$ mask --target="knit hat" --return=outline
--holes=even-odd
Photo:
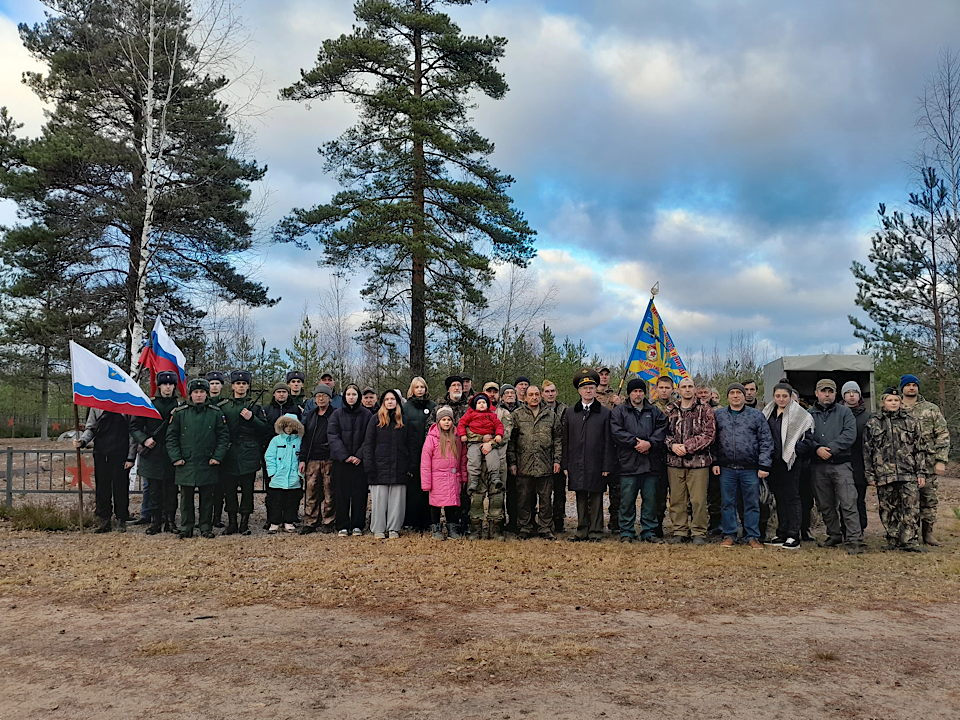
[[[273,388],[273,392],[280,390],[286,390],[289,394],[290,390],[288,385],[284,382],[277,382]]]
[[[905,374],[900,377],[899,388],[902,389],[906,385],[912,383],[917,384],[918,388],[920,387],[920,382],[918,378],[914,375],[910,374]]]
[[[500,386],[500,392],[501,396],[508,390],[514,390],[515,392],[515,386],[511,384],[507,383],[504,383],[504,384]]]
[[[489,396],[482,392],[476,394],[471,398],[469,402],[469,406],[475,410],[477,409],[477,402],[482,399],[482,400],[486,401],[487,406],[487,410],[492,410],[492,402]]]
[[[848,392],[854,391],[862,395],[861,389],[859,385],[856,381],[849,381],[844,383],[841,390],[841,395],[846,395],[847,391]]]
[[[530,382],[530,379],[524,376],[520,376],[515,380],[514,385],[515,386],[521,383],[522,382],[526,382],[529,386]]]
[[[735,390],[739,391],[745,395],[745,389],[744,385],[738,382],[733,382],[728,385],[726,393],[728,397],[731,392]]]
[[[445,378],[445,386],[448,391],[453,383],[456,382],[460,383],[462,387],[462,377],[459,375],[451,375]]]
[[[325,384],[320,383],[316,386],[313,391],[313,395],[324,394],[332,398],[333,392],[332,388]]]
[[[436,417],[437,421],[445,417],[454,418],[454,413],[451,407],[444,405],[437,408],[436,413]]]
[[[646,395],[646,381],[641,378],[634,378],[629,380],[627,384],[627,392],[630,393],[636,389],[643,389]]]

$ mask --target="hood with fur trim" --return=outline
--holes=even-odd
[[[282,415],[274,424],[275,432],[279,435],[285,434],[290,429],[294,430],[297,435],[302,437],[304,433],[304,427],[295,414],[289,414]]]

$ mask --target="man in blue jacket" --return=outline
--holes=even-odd
[[[720,476],[721,494],[721,526],[723,537],[720,547],[729,548],[734,546],[737,534],[737,501],[739,493],[743,501],[743,524],[746,538],[751,549],[764,549],[760,539],[759,521],[760,517],[759,480],[768,476],[771,467],[774,442],[766,419],[762,412],[746,405],[746,393],[743,385],[737,382],[729,385],[727,391],[728,407],[716,409],[715,414],[717,431],[714,474]]]
[[[629,380],[627,387],[629,401],[618,405],[612,411],[611,428],[618,455],[621,471],[619,517],[620,542],[633,542],[637,541],[636,522],[636,501],[639,492],[641,499],[640,540],[652,543],[663,542],[657,535],[657,488],[663,468],[664,448],[668,420],[661,410],[645,400],[646,383],[641,377]]]

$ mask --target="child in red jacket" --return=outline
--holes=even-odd
[[[467,465],[469,480],[467,491],[471,495],[479,486],[485,457],[489,474],[496,475],[494,485],[499,481],[500,457],[500,449],[492,446],[486,457],[482,451],[484,444],[494,441],[499,444],[502,440],[504,432],[503,424],[492,408],[489,397],[483,393],[477,393],[470,401],[470,407],[457,426],[457,434],[467,446]]]

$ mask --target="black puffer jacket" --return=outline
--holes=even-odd
[[[329,422],[327,432],[331,458],[336,461],[344,462],[350,457],[362,458],[362,448],[371,414],[369,410],[358,403],[352,406],[345,404],[340,408],[335,410]]]
[[[369,485],[382,485],[405,484],[411,467],[410,459],[413,451],[413,435],[407,426],[397,426],[393,420],[387,426],[379,427],[379,416],[373,415],[368,422],[362,453],[363,464],[366,472]]]

